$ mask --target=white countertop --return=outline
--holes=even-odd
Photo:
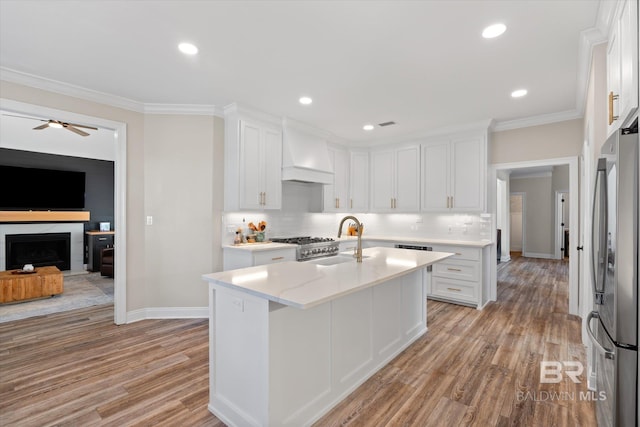
[[[492,244],[491,240],[459,240],[436,238],[418,237],[385,236],[367,235],[362,237],[363,240],[369,240],[384,241],[396,243],[417,244],[435,244],[482,248]],[[245,251],[261,251],[285,248],[295,248],[297,244],[278,243],[270,242],[268,243],[262,242],[256,243],[245,243],[237,245],[222,245],[223,249],[229,249]],[[343,236],[339,238],[333,237],[337,242],[353,241],[357,240],[357,236]]]
[[[362,240],[370,240],[383,241],[412,244],[435,244],[459,246],[482,248],[492,244],[493,242],[485,239],[477,240],[459,240],[438,238],[420,237],[387,236],[371,235],[362,236]],[[342,237],[334,239],[340,242],[345,241],[357,240],[357,236],[342,236]]]
[[[293,244],[270,242],[257,242],[255,243],[245,243],[234,245],[222,245],[223,249],[229,249],[245,251],[260,251],[269,250],[289,248],[294,249],[299,245]]]
[[[355,259],[344,263],[328,266],[317,265],[311,262],[284,262],[202,275],[204,280],[296,308],[305,309],[381,283],[427,266],[454,255],[450,253],[419,251],[408,251],[402,249],[375,247],[363,250],[363,262],[358,264]]]

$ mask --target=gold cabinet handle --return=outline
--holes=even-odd
[[[609,94],[608,99],[608,124],[611,125],[614,121],[618,119],[619,117],[614,115],[614,100],[615,100],[619,99],[619,95],[613,95],[615,94],[611,91]]]
[[[397,208],[397,199],[395,198],[393,199],[394,203],[393,201],[394,207],[393,205],[394,209]]]
[[[391,198],[390,201],[390,205],[392,209],[394,208],[393,204],[393,200],[395,199]]]
[[[462,254],[463,253],[456,252],[455,255],[457,256],[461,256]]]
[[[451,291],[461,292],[461,290],[460,289],[448,287],[447,289]]]
[[[284,259],[284,256],[278,256],[280,257],[275,257],[270,260],[274,261]]]
[[[354,208],[353,207],[353,200],[354,199],[350,198],[350,209]]]
[[[451,206],[449,207],[454,208],[454,196],[451,196]]]
[[[461,269],[451,268],[447,268],[448,271],[454,271],[459,272],[463,271]]]

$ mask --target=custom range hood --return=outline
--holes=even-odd
[[[334,173],[329,154],[326,139],[307,129],[302,125],[285,118],[283,121],[283,147],[282,180],[325,184],[332,184]]]

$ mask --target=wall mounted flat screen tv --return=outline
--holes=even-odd
[[[9,210],[52,210],[56,209],[65,210],[75,210],[84,209],[85,203],[85,172],[45,169],[0,165],[0,209]]]

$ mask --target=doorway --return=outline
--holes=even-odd
[[[524,252],[525,214],[524,216],[525,208],[524,210],[525,197],[525,193],[510,193],[510,224],[509,222],[510,229],[510,248],[512,252]]]
[[[127,322],[126,296],[126,237],[127,233],[126,214],[126,185],[127,181],[126,168],[126,155],[127,141],[126,137],[127,125],[123,123],[86,115],[0,98],[0,109],[16,114],[27,115],[45,118],[55,117],[59,120],[71,123],[82,123],[113,132],[115,149],[114,170],[114,229],[117,230],[114,256],[118,260],[114,272],[114,323],[123,324]]]
[[[555,248],[555,255],[556,259],[564,259],[569,257],[569,237],[570,233],[569,212],[570,206],[569,193],[557,191],[555,197]]]
[[[496,214],[498,210],[497,205],[501,202],[498,198],[496,181],[500,175],[512,173],[517,170],[551,168],[558,166],[568,166],[568,187],[567,191],[570,206],[578,206],[578,188],[579,182],[577,157],[567,157],[541,160],[507,163],[493,164],[491,170],[490,201],[491,213]],[[569,314],[579,315],[580,311],[578,294],[579,292],[577,256],[569,256],[568,268],[569,274]],[[544,235],[534,235],[536,241],[543,240],[549,243],[540,244],[545,250],[534,254],[542,258],[553,258],[553,240],[556,230],[552,227],[547,227]],[[529,207],[525,204],[523,208],[523,220],[527,221],[525,213],[527,209],[531,211],[534,206],[539,210],[535,212],[550,217],[552,222],[554,217],[553,196],[552,189],[553,185],[546,184],[549,203],[544,208],[538,209],[537,202]],[[571,230],[569,234],[569,242],[568,247],[570,251],[578,247],[577,239],[579,234],[571,228],[579,225],[577,209],[571,209],[567,213]],[[496,298],[497,292],[497,266],[492,263],[490,274],[491,278],[490,293],[492,299]],[[526,227],[530,228],[532,232],[536,232],[535,221],[524,222],[522,244],[523,250],[536,250],[532,247],[527,249]],[[497,256],[495,244],[492,249],[492,256]],[[514,192],[518,192],[518,189],[509,187]],[[534,203],[530,200],[526,200],[529,204]],[[569,255],[576,255],[574,252]]]

